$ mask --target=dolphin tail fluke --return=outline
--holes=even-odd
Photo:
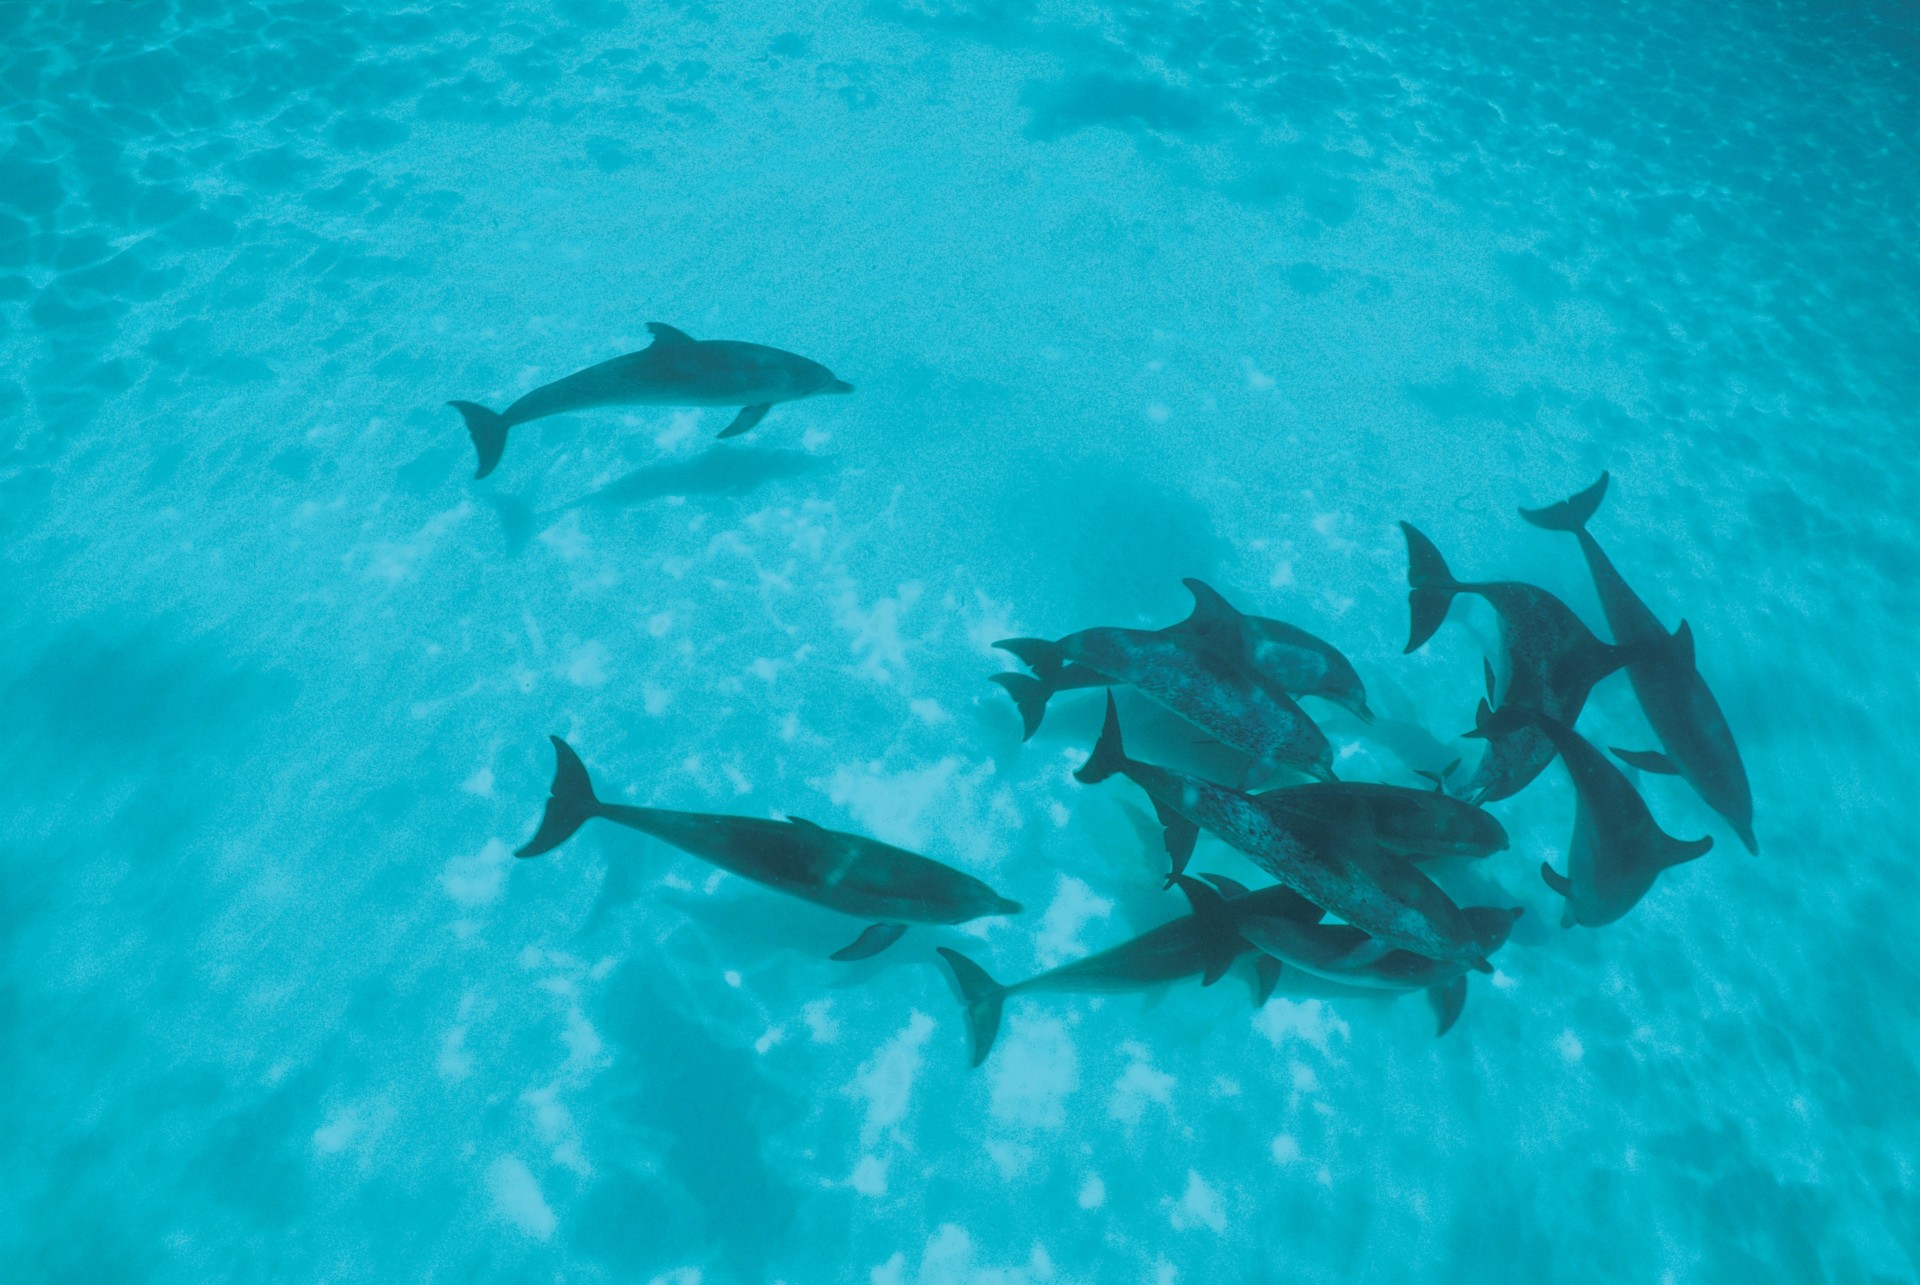
[[[1520,513],[1524,520],[1537,527],[1551,531],[1576,532],[1583,530],[1603,499],[1609,482],[1609,473],[1603,472],[1595,484],[1562,502],[1539,509],[1520,508]]]
[[[446,403],[461,414],[472,439],[478,458],[475,480],[485,478],[494,470],[504,451],[509,426],[503,416],[475,403],[457,400]]]
[[[518,857],[530,857],[543,854],[559,846],[587,821],[601,812],[602,805],[595,795],[586,767],[568,744],[557,736],[550,736],[556,755],[556,768],[543,818],[534,836],[514,854]]]
[[[1051,683],[1057,680],[1066,666],[1066,657],[1057,643],[1037,638],[1010,638],[992,644],[997,649],[1007,651],[1026,665],[1044,681]]]
[[[1462,974],[1445,983],[1428,989],[1427,994],[1436,1016],[1437,1024],[1436,1037],[1444,1036],[1456,1023],[1463,1009],[1467,994],[1467,978]]]
[[[1036,677],[1011,671],[990,675],[990,680],[1001,686],[1016,705],[1023,724],[1023,740],[1030,740],[1043,722],[1047,706],[1054,689],[1051,685]]]
[[[1459,586],[1436,546],[1422,533],[1406,522],[1401,522],[1408,549],[1408,571],[1410,618],[1410,636],[1405,651],[1410,653],[1423,646],[1444,621]]]
[[[979,1067],[991,1051],[1000,1025],[1007,988],[996,981],[982,968],[964,955],[952,949],[941,947],[937,951],[947,962],[962,993],[972,1050],[971,1066]]]
[[[1109,689],[1104,723],[1096,744],[1086,763],[1075,774],[1077,780],[1087,784],[1098,783],[1124,770],[1128,762],[1123,743],[1114,699]]]

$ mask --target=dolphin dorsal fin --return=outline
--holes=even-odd
[[[1183,583],[1193,596],[1195,603],[1193,610],[1187,618],[1174,627],[1182,631],[1210,637],[1231,637],[1241,626],[1242,615],[1215,590],[1198,578],[1185,578]]]
[[[1224,898],[1214,887],[1182,874],[1173,881],[1187,897],[1195,917],[1199,919],[1216,921],[1227,916],[1228,912]]]
[[[799,829],[812,832],[824,832],[824,828],[809,820],[796,816],[788,815],[787,819],[790,824]]]
[[[645,328],[654,336],[654,346],[662,347],[695,343],[691,336],[667,324],[658,322],[649,322]]]
[[[1249,895],[1249,888],[1226,876],[1211,874],[1202,874],[1200,877],[1214,886],[1224,898],[1237,898]]]
[[[1678,655],[1682,657],[1688,666],[1695,666],[1695,653],[1694,640],[1689,622],[1683,619],[1672,636],[1672,642]]]

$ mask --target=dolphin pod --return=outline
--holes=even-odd
[[[876,921],[831,958],[844,961],[868,958],[896,942],[911,923],[953,925],[984,916],[1018,914],[1022,908],[975,878],[929,858],[859,835],[832,831],[793,816],[784,821],[611,804],[598,800],[584,764],[567,743],[555,735],[556,770],[543,817],[535,834],[514,855],[526,859],[557,849],[589,819],[601,818],[642,832],[747,879],[849,915]]]
[[[988,1060],[1007,1001],[1027,994],[1145,992],[1194,978],[1210,987],[1243,960],[1251,961],[1256,1005],[1275,994],[1336,1000],[1425,993],[1442,1036],[1461,1021],[1471,972],[1491,973],[1523,908],[1459,902],[1446,884],[1513,847],[1507,828],[1485,806],[1515,796],[1558,759],[1574,787],[1574,816],[1561,867],[1542,861],[1539,876],[1562,903],[1562,927],[1616,924],[1651,894],[1661,875],[1709,853],[1712,838],[1678,839],[1659,823],[1631,777],[1575,728],[1596,686],[1623,668],[1662,750],[1611,752],[1636,770],[1679,775],[1755,849],[1750,788],[1723,714],[1696,669],[1689,626],[1667,633],[1585,530],[1609,484],[1608,476],[1562,504],[1521,512],[1530,524],[1578,539],[1614,641],[1603,641],[1553,592],[1514,580],[1459,580],[1427,535],[1405,522],[1410,653],[1433,637],[1460,595],[1481,597],[1499,618],[1501,675],[1485,663],[1486,690],[1467,735],[1485,746],[1467,780],[1417,767],[1433,788],[1334,778],[1335,745],[1298,702],[1311,696],[1354,714],[1358,736],[1387,743],[1356,669],[1336,647],[1294,625],[1241,611],[1202,580],[1184,580],[1195,604],[1188,618],[1162,629],[1088,628],[1053,639],[1012,638],[996,643],[1032,671],[991,675],[1014,700],[1026,741],[1059,691],[1105,688],[1102,730],[1074,776],[1086,786],[1123,776],[1152,802],[1169,860],[1165,885],[1184,894],[1188,913],[1083,957],[1003,985],[972,956],[946,944],[937,948],[960,998],[975,1067]],[[606,803],[596,795],[584,763],[554,736],[555,771],[540,823],[516,857],[550,853],[593,818],[631,828],[745,878],[865,922],[832,960],[863,960],[891,948],[913,924],[939,928],[1021,913],[1021,906],[965,872],[863,835],[828,830],[798,817],[778,820]],[[655,347],[535,390],[500,415],[464,406],[485,474],[498,459],[508,425],[583,406],[647,400],[747,406],[728,433],[750,427],[772,402],[845,388],[825,368],[773,349],[695,340],[657,325]],[[1252,760],[1240,782],[1259,769],[1287,769],[1312,780],[1253,791],[1132,755],[1123,740],[1116,689],[1130,689]],[[1203,835],[1225,842],[1275,881],[1252,890],[1222,875],[1185,873]],[[706,370],[670,398],[666,371]]]
[[[739,406],[741,410],[718,436],[733,437],[754,428],[775,404],[818,395],[851,393],[853,388],[819,363],[773,347],[730,340],[698,340],[662,322],[646,325],[655,340],[648,348],[598,363],[528,392],[499,413],[467,400],[447,403],[463,416],[477,454],[476,480],[487,477],[499,463],[511,427],[545,417],[588,408],[623,405],[707,407]]]
[[[1680,775],[1708,806],[1727,820],[1750,853],[1757,853],[1751,790],[1743,763],[1723,713],[1696,667],[1692,631],[1684,620],[1671,636],[1624,580],[1586,527],[1605,495],[1610,478],[1604,471],[1596,483],[1565,501],[1540,509],[1521,509],[1522,518],[1539,528],[1575,534],[1615,641],[1632,650],[1626,668],[1633,691],[1665,752],[1623,752],[1622,758],[1642,770]]]

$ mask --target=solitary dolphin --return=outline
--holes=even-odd
[[[1433,960],[1401,950],[1375,957],[1370,937],[1350,925],[1313,922],[1256,914],[1243,916],[1239,927],[1244,939],[1268,955],[1307,973],[1347,985],[1396,992],[1426,990],[1438,1018],[1438,1035],[1446,1034],[1458,1017],[1466,997],[1465,968],[1457,963]],[[1522,910],[1477,906],[1463,908],[1463,913],[1490,953],[1504,944]]]
[[[1600,641],[1561,600],[1545,590],[1519,582],[1461,582],[1455,579],[1436,546],[1416,528],[1402,521],[1409,557],[1410,653],[1426,643],[1444,620],[1454,596],[1464,593],[1482,597],[1496,611],[1507,657],[1508,680],[1497,700],[1536,709],[1571,725],[1578,717],[1594,685],[1628,661],[1627,651]],[[1520,725],[1507,737],[1492,740],[1461,793],[1477,802],[1492,802],[1512,796],[1538,776],[1554,756],[1553,743],[1534,726]],[[1497,699],[1490,669],[1488,700]]]
[[[1036,992],[1105,993],[1148,990],[1189,977],[1201,976],[1203,985],[1213,985],[1251,945],[1239,935],[1237,924],[1245,915],[1276,920],[1318,921],[1322,911],[1282,886],[1251,892],[1228,879],[1218,878],[1219,891],[1189,878],[1179,881],[1192,912],[1109,949],[1060,966],[1011,985],[1001,985],[972,960],[954,949],[940,948],[963,995],[972,1049],[972,1066],[983,1063],[996,1039],[1005,1000],[1011,995]],[[1261,999],[1273,987],[1263,974]]]
[[[1237,653],[1207,635],[1184,629],[1153,631],[1105,627],[1082,630],[1054,641],[1030,638],[1005,639],[993,645],[1017,656],[1049,685],[1073,662],[1135,689],[1225,744],[1253,756],[1260,764],[1286,766],[1325,781],[1333,779],[1330,744],[1310,717],[1285,692],[1253,670],[1243,649]]]
[[[648,348],[591,366],[523,395],[500,414],[466,400],[447,403],[463,416],[478,455],[476,479],[486,477],[499,462],[510,427],[548,416],[593,407],[618,405],[741,406],[740,412],[718,436],[733,437],[752,429],[774,404],[822,394],[853,392],[853,387],[816,362],[776,348],[731,340],[698,341],[670,326],[655,321],[646,327],[655,340]]]
[[[1292,698],[1315,696],[1345,708],[1365,723],[1374,722],[1362,682],[1349,660],[1333,646],[1302,629],[1282,621],[1240,613],[1202,581],[1190,577],[1182,582],[1195,597],[1195,609],[1187,619],[1156,633],[1213,642],[1246,661],[1255,674]],[[1041,678],[1009,671],[990,676],[1013,699],[1022,717],[1025,739],[1030,739],[1040,726],[1050,697],[1057,692],[1113,685],[1116,679],[1084,663],[1070,663]]]
[[[1643,898],[1663,870],[1703,856],[1714,844],[1710,836],[1688,841],[1671,837],[1660,828],[1641,797],[1621,771],[1577,732],[1544,714],[1510,705],[1493,714],[1482,705],[1481,722],[1497,732],[1500,724],[1531,720],[1552,740],[1571,777],[1576,793],[1575,824],[1567,856],[1568,874],[1564,878],[1543,861],[1541,871],[1547,885],[1567,899],[1561,926],[1601,926],[1618,920]]]
[[[1630,682],[1665,753],[1616,751],[1623,760],[1645,771],[1680,775],[1714,811],[1727,819],[1749,852],[1757,853],[1751,791],[1742,760],[1725,717],[1696,667],[1692,634],[1685,620],[1671,636],[1623,579],[1585,527],[1605,495],[1610,475],[1604,471],[1594,485],[1561,503],[1537,510],[1520,509],[1524,519],[1537,527],[1576,535],[1616,642],[1631,651],[1627,665]]]
[[[1384,949],[1399,948],[1489,971],[1484,949],[1457,905],[1410,862],[1375,846],[1343,839],[1331,827],[1269,807],[1249,795],[1193,775],[1133,760],[1125,754],[1114,701],[1109,693],[1105,723],[1093,752],[1075,777],[1089,785],[1122,773],[1146,792],[1156,804],[1219,836],[1308,900],[1379,939]]]
[[[983,916],[1017,914],[1022,908],[978,880],[938,862],[867,837],[828,830],[796,817],[785,821],[609,804],[596,799],[586,768],[570,746],[555,735],[556,771],[542,820],[534,836],[514,854],[518,857],[538,856],[560,845],[589,819],[602,818],[643,832],[744,878],[849,915],[875,921],[832,959],[855,960],[875,955],[897,941],[910,923],[955,924]]]

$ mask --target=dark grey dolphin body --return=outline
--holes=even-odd
[[[1042,683],[1050,683],[1073,663],[1132,687],[1225,744],[1254,757],[1259,764],[1286,766],[1322,780],[1333,780],[1330,744],[1314,722],[1287,693],[1251,669],[1245,653],[1221,644],[1217,636],[1183,628],[1151,631],[1108,627],[1080,631],[1057,640],[1007,639],[994,645],[1014,654],[1036,671]]]
[[[1191,904],[1191,913],[1110,948],[1009,985],[1001,985],[967,956],[945,947],[938,950],[950,966],[965,1001],[974,1067],[984,1062],[998,1033],[1004,1001],[1012,995],[1039,992],[1070,993],[1120,993],[1149,990],[1191,977],[1201,977],[1203,985],[1211,985],[1253,947],[1239,935],[1238,924],[1242,918],[1318,921],[1321,910],[1282,886],[1251,892],[1230,880],[1210,875],[1220,890],[1186,879],[1179,881]],[[1277,971],[1266,970],[1261,979],[1261,1002],[1278,979]]]
[[[1637,697],[1666,754],[1626,753],[1623,759],[1644,770],[1676,774],[1684,778],[1706,804],[1729,822],[1748,851],[1757,853],[1751,791],[1745,769],[1726,719],[1696,666],[1691,630],[1684,620],[1672,636],[1628,585],[1585,527],[1605,495],[1610,475],[1604,472],[1593,486],[1561,503],[1537,510],[1520,510],[1524,519],[1539,528],[1575,534],[1616,642],[1632,652],[1626,669]]]
[[[1498,614],[1509,675],[1498,702],[1539,710],[1570,725],[1576,721],[1594,685],[1627,662],[1626,651],[1599,640],[1560,599],[1545,590],[1519,582],[1461,582],[1455,579],[1437,548],[1418,530],[1402,521],[1409,554],[1410,653],[1426,643],[1443,621],[1456,594],[1481,596]],[[1461,794],[1479,803],[1509,798],[1533,780],[1555,757],[1552,742],[1536,727],[1525,723],[1506,736],[1492,739]],[[1490,675],[1488,698],[1496,700]]]
[[[1244,662],[1258,678],[1291,698],[1313,696],[1341,706],[1368,724],[1375,718],[1367,705],[1364,685],[1349,660],[1330,643],[1283,621],[1241,614],[1201,580],[1189,578],[1182,582],[1195,597],[1195,610],[1186,620],[1155,633],[1201,644],[1226,653],[1230,663]],[[1013,699],[1023,719],[1024,739],[1030,739],[1042,723],[1049,700],[1056,692],[1114,685],[1119,679],[1076,661],[1035,676],[1008,672],[991,676]],[[1032,640],[1013,640],[999,645],[1026,659],[1023,647]]]
[[[454,401],[447,403],[460,412],[473,439],[478,459],[476,478],[485,478],[500,460],[510,427],[549,416],[592,407],[631,405],[710,407],[740,406],[742,410],[718,436],[731,437],[753,428],[774,404],[822,394],[853,392],[852,387],[817,362],[776,348],[729,340],[698,341],[670,326],[656,322],[647,325],[655,340],[648,348],[591,366],[525,394],[499,414],[472,402]]]
[[[1438,1018],[1438,1035],[1444,1035],[1458,1018],[1466,996],[1465,967],[1459,963],[1434,960],[1399,949],[1377,956],[1367,935],[1353,926],[1249,913],[1238,926],[1244,939],[1266,954],[1311,975],[1362,989],[1395,992],[1426,990]],[[1490,953],[1504,944],[1522,910],[1479,906],[1462,908],[1464,914]]]
[[[1511,705],[1495,714],[1483,711],[1481,722],[1497,724],[1531,720],[1552,740],[1572,779],[1577,799],[1574,829],[1567,856],[1568,874],[1564,878],[1543,862],[1543,880],[1567,900],[1561,925],[1598,927],[1618,920],[1644,897],[1663,870],[1703,856],[1714,845],[1711,836],[1689,841],[1668,836],[1658,825],[1641,797],[1621,771],[1576,731],[1546,716]]]
[[[982,916],[1019,914],[1020,904],[1001,897],[981,881],[936,861],[863,836],[828,830],[795,817],[785,821],[609,804],[596,799],[585,765],[565,742],[553,736],[557,768],[538,832],[514,855],[531,858],[558,847],[589,819],[601,818],[638,830],[742,877],[836,911],[875,922],[833,959],[863,959],[892,945],[911,923],[956,924]]]
[[[1509,836],[1497,818],[1474,804],[1437,791],[1386,784],[1341,781],[1283,787],[1254,795],[1261,804],[1336,827],[1413,861],[1449,857],[1480,858],[1508,848]]]
[[[1075,776],[1089,785],[1122,773],[1147,793],[1157,806],[1215,834],[1250,857],[1277,880],[1325,910],[1366,931],[1389,948],[1399,948],[1489,971],[1484,949],[1457,905],[1413,864],[1379,847],[1345,840],[1331,828],[1302,820],[1279,808],[1263,807],[1259,799],[1200,777],[1130,759],[1124,751],[1114,702],[1109,694],[1105,724],[1091,756]]]

